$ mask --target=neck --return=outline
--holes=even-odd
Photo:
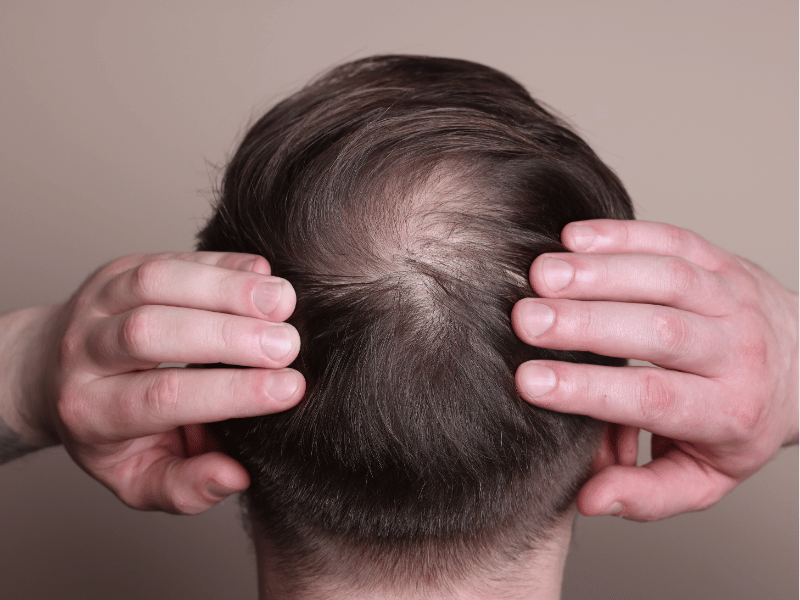
[[[390,587],[372,584],[368,586],[353,585],[338,569],[336,577],[321,573],[299,590],[296,579],[287,574],[286,569],[280,566],[285,563],[270,541],[256,533],[254,537],[259,571],[259,599],[264,600],[478,600],[491,597],[512,600],[560,600],[563,572],[570,541],[574,516],[574,509],[565,519],[550,531],[550,535],[537,549],[516,557],[512,563],[500,565],[488,572],[479,572],[446,586],[429,587],[412,582],[401,587]]]

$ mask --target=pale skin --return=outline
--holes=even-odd
[[[635,520],[653,520],[708,507],[771,459],[781,446],[798,443],[798,298],[758,267],[674,226],[632,221],[591,221],[567,225],[561,240],[573,253],[541,256],[531,265],[531,285],[541,298],[521,300],[512,313],[512,324],[523,341],[542,347],[588,351],[649,361],[663,368],[614,368],[547,361],[525,364],[517,371],[517,387],[525,400],[558,411],[586,414],[612,423],[596,462],[596,472],[580,493],[577,506],[584,515],[617,514]],[[293,327],[281,323],[294,311],[295,293],[287,282],[272,276],[264,258],[228,252],[126,256],[98,270],[64,305],[20,310],[0,316],[0,418],[26,443],[39,446],[62,443],[78,464],[133,508],[191,514],[204,511],[231,494],[247,488],[250,479],[242,466],[212,447],[201,424],[218,420],[283,411],[299,402],[306,388],[301,374],[286,368],[298,354],[299,338]],[[653,463],[636,467],[638,428],[653,431]],[[155,369],[164,363],[232,363],[249,369]]]
[[[541,298],[520,300],[511,314],[516,335],[529,344],[555,349],[580,350],[648,361],[659,367],[616,368],[551,361],[532,361],[519,367],[516,378],[519,393],[531,403],[556,411],[584,414],[622,425],[610,427],[593,475],[578,495],[578,509],[585,515],[619,515],[636,521],[650,521],[709,507],[771,459],[782,446],[798,443],[798,297],[756,265],[717,247],[691,232],[664,224],[630,221],[599,220],[568,224],[562,233],[562,242],[571,252],[538,256],[530,270],[531,287]],[[638,428],[653,432],[652,463],[636,467]]]
[[[251,521],[258,568],[259,600],[294,600],[298,598],[318,600],[477,600],[501,598],[505,600],[558,600],[561,596],[562,580],[576,513],[572,506],[549,531],[546,538],[541,540],[535,549],[515,554],[515,561],[487,566],[487,557],[478,561],[464,579],[439,584],[421,581],[412,577],[400,577],[406,585],[389,582],[379,582],[369,576],[363,577],[360,585],[348,578],[349,570],[341,568],[342,556],[346,549],[328,548],[310,587],[301,594],[297,593],[293,580],[287,580],[280,567],[287,559],[258,527],[257,523]],[[375,572],[378,567],[360,557],[361,574]]]
[[[295,328],[283,323],[295,307],[295,293],[287,281],[271,276],[268,261],[254,255],[203,252],[199,253],[127,256],[112,262],[91,275],[73,297],[63,305],[20,310],[0,316],[0,382],[0,418],[27,444],[39,446],[62,443],[77,463],[132,508],[190,514],[203,512],[227,496],[249,487],[249,475],[239,463],[213,448],[202,424],[234,417],[251,416],[285,410],[300,401],[306,387],[301,375],[288,367],[299,351],[299,337]],[[162,363],[227,363],[253,368],[221,369],[155,368]]]

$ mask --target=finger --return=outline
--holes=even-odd
[[[664,367],[686,371],[707,376],[715,376],[728,367],[733,358],[728,350],[734,343],[725,343],[730,337],[728,326],[722,321],[671,308],[647,304],[638,304],[526,298],[518,302],[512,310],[512,323],[515,333],[522,341],[537,347],[561,350],[583,350],[603,355],[643,360]]]
[[[661,223],[627,220],[609,220],[605,219],[569,223],[562,231],[562,243],[573,252],[600,254],[637,253],[680,257],[710,271],[715,271],[734,262],[733,255],[707,241],[698,235],[684,229]]]
[[[115,276],[100,291],[98,308],[112,314],[118,314],[143,305],[161,305],[191,308],[258,318],[273,321],[282,321],[289,317],[294,310],[296,298],[293,288],[286,280],[274,277],[173,258],[145,261]]]
[[[101,279],[105,280],[137,266],[145,262],[163,260],[177,260],[241,271],[257,273],[264,275],[271,275],[271,269],[267,260],[260,255],[230,252],[217,252],[200,251],[196,252],[175,253],[137,254],[129,255],[116,259],[99,270],[105,275]]]
[[[540,296],[551,298],[570,298],[576,300],[600,300],[664,305],[708,316],[721,316],[733,309],[733,296],[722,277],[681,258],[655,255],[633,254],[593,255],[587,254],[560,253],[539,255],[530,268],[530,279],[533,290]]]
[[[199,310],[151,305],[138,308],[99,322],[89,333],[87,341],[88,352],[102,373],[113,374],[136,369],[147,368],[164,362],[209,364],[216,363],[266,368],[280,368],[292,363],[299,350],[299,334],[291,325]]]
[[[606,423],[601,443],[593,459],[590,474],[593,475],[610,465],[619,465],[636,466],[638,457],[639,437],[639,428],[611,423]]]
[[[703,510],[713,505],[736,485],[737,481],[673,447],[667,454],[642,467],[622,466],[611,466],[604,469],[589,480],[580,491],[577,501],[579,511],[586,516],[603,515],[616,515],[637,521],[653,521],[689,511]]]
[[[243,466],[230,457],[217,452],[202,454],[188,459],[173,455],[165,451],[162,455],[156,457],[145,469],[126,484],[126,489],[119,491],[120,497],[129,505],[142,510],[159,510],[179,514],[198,514],[210,508],[231,494],[244,490],[249,486],[249,476]]]
[[[121,375],[99,379],[91,384],[81,406],[67,411],[69,421],[67,425],[74,435],[84,440],[122,441],[168,431],[180,426],[213,422],[234,418],[271,414],[289,409],[300,401],[305,391],[305,382],[301,374],[291,369],[275,371],[259,369],[191,369],[169,368]],[[185,438],[188,454],[197,453],[199,442],[194,438]]]
[[[267,260],[259,255],[245,253],[197,251],[182,253],[164,253],[151,255],[153,260],[167,260],[171,259],[198,263],[230,269],[267,275],[271,275],[271,269]]]
[[[714,400],[718,395],[714,382],[694,375],[650,367],[611,367],[555,361],[530,361],[521,365],[516,374],[516,386],[521,397],[532,404],[557,412],[586,415],[600,420],[639,428],[666,436],[691,442],[720,443],[729,440],[731,432],[736,431],[736,408]]]

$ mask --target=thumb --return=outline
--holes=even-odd
[[[228,456],[218,452],[209,452],[189,458],[180,457],[167,452],[156,458],[141,472],[140,476],[133,478],[127,491],[120,491],[119,496],[130,505],[145,510],[158,510],[179,514],[196,514],[206,511],[228,496],[246,489],[250,482],[249,475],[242,465]],[[135,502],[129,502],[126,498],[135,498]]]
[[[651,521],[666,518],[683,512],[703,510],[713,505],[737,484],[736,480],[674,447],[662,456],[642,467],[628,466],[608,466],[593,476],[580,491],[577,502],[579,511],[586,516],[605,515],[616,515],[637,521]]]

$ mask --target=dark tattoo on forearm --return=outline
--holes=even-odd
[[[39,447],[26,443],[21,440],[16,432],[9,428],[4,421],[0,418],[0,465],[39,449]]]

